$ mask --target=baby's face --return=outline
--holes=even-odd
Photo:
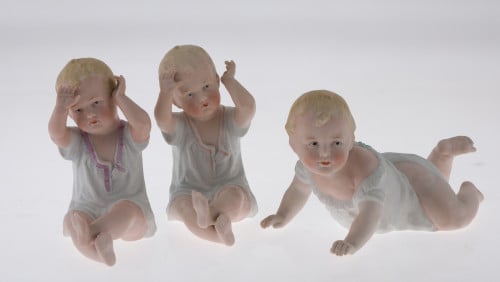
[[[352,128],[349,123],[342,118],[333,116],[324,124],[320,126],[315,126],[316,117],[310,111],[296,117],[294,131],[289,137],[289,142],[292,148],[306,168],[312,173],[324,176],[330,176],[341,170],[346,164],[354,139],[354,133]]]
[[[81,130],[90,134],[105,134],[114,130],[119,123],[119,120],[114,102],[111,95],[111,90],[106,80],[101,76],[91,76],[82,81],[77,91],[76,95],[80,96],[76,105],[73,106],[70,110],[70,116]]]
[[[177,83],[179,84],[178,90],[174,95],[174,99],[177,105],[184,110],[187,115],[194,119],[201,120],[210,120],[215,114],[220,104],[219,81],[217,74],[211,68],[202,66],[189,73],[179,72],[176,76]]]

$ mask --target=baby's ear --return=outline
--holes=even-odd
[[[296,148],[296,142],[295,142],[293,137],[290,134],[289,136],[289,145],[294,152],[296,153],[295,146]]]
[[[353,132],[350,146],[350,150],[349,148],[350,151],[353,147],[356,141],[355,136],[355,135]]]

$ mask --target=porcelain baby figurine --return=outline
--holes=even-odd
[[[125,80],[123,76],[114,76],[110,68],[102,61],[92,58],[72,59],[61,71],[56,82],[57,99],[49,123],[49,134],[52,140],[58,147],[63,158],[72,161],[74,174],[72,199],[63,223],[63,232],[65,236],[70,236],[75,246],[84,256],[110,266],[115,264],[116,259],[113,247],[113,240],[120,239],[130,241],[152,236],[156,229],[154,218],[146,192],[142,162],[142,151],[148,144],[151,125],[149,115],[125,94]],[[67,126],[68,115],[75,121],[76,127]],[[122,111],[127,121],[120,120],[116,107]]]
[[[470,138],[462,136],[441,140],[426,159],[411,154],[389,153],[379,153],[369,146],[355,140],[355,122],[344,99],[335,93],[323,90],[307,92],[297,99],[291,108],[286,125],[290,146],[299,158],[295,170],[295,177],[283,197],[277,212],[261,221],[263,229],[271,226],[275,228],[283,227],[301,210],[312,191],[325,205],[335,219],[349,230],[345,238],[334,242],[330,251],[339,256],[356,253],[376,232],[380,233],[405,229],[433,231],[458,229],[467,226],[473,219],[483,198],[482,193],[469,181],[465,181],[456,195],[448,183],[454,157],[463,154],[476,151]]]
[[[190,45],[175,46],[166,53],[159,66],[159,74],[160,92],[155,110],[156,121],[167,143],[173,146],[173,169],[169,203],[167,209],[168,219],[181,221],[195,235],[206,240],[231,246],[235,241],[232,229],[232,223],[254,215],[257,210],[257,204],[247,182],[243,166],[239,140],[248,130],[255,111],[255,102],[253,97],[235,78],[235,62],[226,60],[226,70],[220,79],[227,90],[235,106],[231,107],[220,105],[219,78],[213,62],[205,50],[198,46]],[[172,103],[180,108],[181,112],[172,112]]]

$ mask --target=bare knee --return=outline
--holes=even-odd
[[[242,187],[236,186],[226,186],[219,191],[214,198],[212,202],[214,208],[216,208],[219,212],[224,213],[230,217],[234,221],[239,221],[246,217],[250,211],[250,201],[246,192]]]
[[[439,231],[440,230],[446,231],[449,230],[454,230],[466,227],[470,222],[470,220],[466,220],[466,217],[461,214],[461,212],[456,212],[458,213],[448,215],[443,219],[439,221],[441,222],[435,223],[435,224]]]
[[[215,196],[214,199],[223,197],[226,198],[232,197],[233,198],[242,198],[246,196],[245,193],[242,188],[232,185],[230,186],[226,186],[219,190]]]
[[[463,228],[470,224],[476,213],[477,209],[478,208],[472,209],[458,199],[458,203],[442,214],[439,222],[435,223],[436,227],[440,230],[454,230]]]

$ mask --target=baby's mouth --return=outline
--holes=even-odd
[[[322,166],[328,166],[332,163],[329,161],[321,161],[320,164]]]
[[[89,122],[89,125],[92,127],[96,126],[100,123],[99,122],[98,120],[93,120]]]

